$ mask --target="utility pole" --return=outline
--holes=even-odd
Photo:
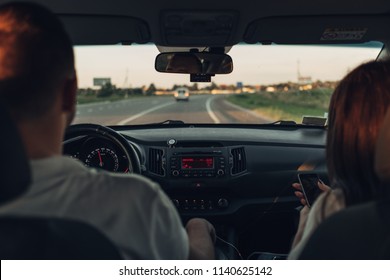
[[[128,82],[128,68],[126,68],[125,80],[124,81],[123,88],[125,91],[125,98],[128,98],[129,89]]]

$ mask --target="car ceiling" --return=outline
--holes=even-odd
[[[240,42],[255,43],[308,44],[333,43],[320,41],[321,36],[326,28],[358,28],[366,30],[366,34],[361,40],[343,41],[338,41],[335,43],[356,43],[375,40],[390,43],[390,0],[352,0],[348,1],[338,0],[330,0],[310,1],[306,0],[284,1],[279,0],[267,1],[242,0],[233,2],[222,0],[201,0],[195,1],[173,0],[146,0],[140,1],[118,0],[40,0],[35,2],[43,4],[60,16],[69,32],[75,45],[150,43],[163,46],[190,47],[204,46],[215,47],[231,46]],[[209,21],[217,21],[224,16],[231,17],[228,21],[231,27],[223,37],[215,34],[215,27]],[[179,30],[166,31],[167,27],[166,20],[179,15],[181,19],[183,33]],[[195,17],[185,22],[189,16],[188,11],[197,11]],[[202,28],[205,33],[195,33]],[[218,30],[221,34],[225,31]]]

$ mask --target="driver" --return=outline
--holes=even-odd
[[[172,55],[168,61],[166,69],[167,72],[177,73],[181,73],[200,74],[203,72],[202,69],[202,64],[195,53],[176,53]]]
[[[59,19],[47,9],[33,3],[8,3],[0,7],[0,97],[6,105],[20,132],[30,163],[32,174],[32,183],[29,190],[21,197],[0,207],[0,214],[69,218],[86,222],[96,227],[111,239],[126,259],[185,259],[189,258],[208,259],[214,258],[215,231],[212,225],[204,219],[192,219],[183,227],[175,207],[157,184],[141,176],[100,172],[89,169],[80,162],[62,155],[62,141],[65,130],[74,117],[75,111],[77,84],[72,44]]]

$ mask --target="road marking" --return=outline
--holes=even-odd
[[[220,123],[220,121],[214,113],[211,108],[211,102],[215,97],[216,96],[212,97],[211,97],[207,99],[206,103],[206,107],[207,111],[211,118],[214,122],[215,123]]]
[[[151,108],[147,110],[141,112],[133,116],[120,121],[120,122],[117,123],[117,125],[125,125],[125,124],[130,122],[134,120],[151,112],[158,110],[162,108],[176,103],[172,102],[169,102]]]
[[[102,101],[104,102],[99,101],[97,102],[95,102],[83,104],[77,104],[78,109],[79,108],[88,107],[93,107],[97,105],[107,104],[111,102],[109,101]]]

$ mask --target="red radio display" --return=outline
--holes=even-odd
[[[214,167],[214,158],[212,157],[182,157],[181,159],[181,163],[182,169],[213,169]]]

